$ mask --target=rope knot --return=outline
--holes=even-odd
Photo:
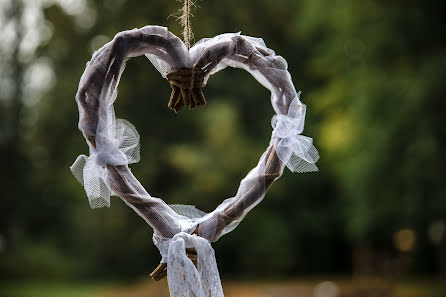
[[[206,105],[206,101],[202,92],[202,89],[205,85],[204,79],[205,75],[204,71],[198,67],[188,68],[184,67],[167,74],[167,79],[173,89],[169,100],[168,107],[178,113],[182,107],[186,106],[190,108],[194,108],[198,106],[202,106]]]

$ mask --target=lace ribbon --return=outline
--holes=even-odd
[[[196,235],[191,235],[184,232],[180,232],[170,239],[154,235],[153,239],[162,256],[161,263],[167,263],[167,275],[169,288],[171,297],[178,297],[182,296],[193,297],[224,297],[215,257],[214,251],[210,243],[205,239]],[[197,253],[197,268],[193,263],[186,255],[186,248],[194,248]]]
[[[277,155],[282,162],[293,172],[304,172],[319,171],[315,164],[319,158],[318,150],[313,145],[312,138],[301,135],[304,129],[306,106],[298,101],[300,92],[290,105],[289,110],[287,115],[281,115],[281,114],[273,116],[272,121],[273,132],[271,141],[278,141],[276,148]]]
[[[140,158],[139,141],[139,135],[135,127],[128,121],[118,118],[114,124],[115,127],[113,135],[107,137],[103,134],[97,134],[96,143],[96,148],[90,146],[90,156],[83,155],[79,155],[73,164],[70,169],[73,174],[85,189],[89,202],[91,208],[110,207],[110,197],[112,194],[106,176],[105,166],[108,164],[115,165],[125,165],[138,162]]]

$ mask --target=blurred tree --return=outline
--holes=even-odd
[[[359,1],[286,0],[266,1],[229,0],[224,2],[204,0],[194,13],[193,28],[197,40],[222,33],[243,30],[242,34],[263,37],[267,45],[286,58],[297,89],[303,90],[302,101],[309,105],[305,135],[313,136],[322,156],[317,174],[294,175],[287,172],[273,187],[265,199],[234,232],[215,243],[222,274],[262,276],[266,274],[346,273],[352,270],[352,252],[362,257],[392,258],[403,255],[412,258],[414,271],[433,273],[446,258],[443,226],[446,219],[444,175],[446,164],[442,149],[445,144],[443,96],[446,58],[444,35],[446,30],[441,4],[434,1]],[[164,25],[178,35],[181,30],[174,18],[166,18],[181,5],[175,1],[110,0],[106,1],[6,0],[0,4],[0,62],[0,146],[4,167],[0,177],[5,191],[0,202],[0,272],[2,277],[22,276],[129,277],[150,272],[160,259],[151,241],[151,229],[118,199],[113,199],[111,209],[90,210],[83,190],[67,169],[78,154],[87,152],[87,146],[77,128],[77,109],[74,99],[79,79],[92,52],[113,38],[117,32],[150,24]],[[131,121],[141,134],[142,163],[132,165],[132,169],[151,194],[172,203],[191,203],[209,212],[224,199],[233,196],[239,182],[254,165],[267,144],[271,131],[269,120],[273,114],[267,91],[245,72],[229,69],[212,77],[204,91],[209,103],[207,107],[174,115],[166,107],[171,88],[145,58],[129,60],[121,82],[116,106],[117,116]],[[402,252],[394,245],[399,237],[394,234],[413,234],[412,250]],[[427,239],[435,237],[434,245]]]
[[[346,232],[358,248],[365,247],[392,249],[392,235],[402,228],[412,228],[418,235],[412,254],[424,259],[416,262],[420,269],[432,269],[435,260],[421,257],[430,253],[432,248],[423,244],[430,222],[446,216],[446,188],[443,182],[446,160],[441,151],[445,144],[444,113],[445,104],[441,101],[445,88],[443,81],[446,69],[445,40],[441,38],[446,32],[446,26],[440,5],[433,1],[411,1],[407,2],[365,1],[358,2],[340,1],[305,1],[296,19],[296,27],[303,42],[313,50],[305,66],[313,81],[318,81],[311,98],[321,122],[317,139],[321,141],[321,155],[325,157],[324,164],[328,164],[339,184],[343,201]]]

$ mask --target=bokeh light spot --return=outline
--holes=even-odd
[[[408,252],[412,251],[415,245],[416,241],[416,235],[413,229],[402,229],[396,232],[395,231],[393,238],[396,249],[402,252]]]
[[[444,220],[437,220],[439,221],[434,221],[430,226],[428,232],[430,241],[435,245],[440,245],[444,239],[445,234],[446,230],[446,225]]]
[[[340,293],[340,291],[339,287],[335,282],[331,281],[325,281],[318,284],[314,287],[313,294],[314,297],[338,297]]]

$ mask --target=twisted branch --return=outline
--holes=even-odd
[[[81,80],[76,98],[83,113],[79,125],[86,139],[95,147],[96,132],[102,103],[107,105],[105,95],[107,90],[116,88],[127,59],[138,55],[151,54],[166,62],[173,70],[166,76],[172,87],[172,93],[168,106],[177,111],[183,106],[193,107],[206,104],[201,90],[206,77],[224,60],[231,60],[258,72],[269,82],[274,90],[280,90],[283,99],[276,103],[278,113],[287,114],[288,108],[296,93],[289,77],[284,60],[265,49],[254,45],[242,36],[234,36],[231,40],[217,43],[201,52],[199,57],[190,57],[185,45],[179,39],[164,28],[151,26],[137,30],[127,31],[119,34],[93,56]],[[198,224],[198,235],[214,242],[226,232],[227,228],[241,220],[246,213],[262,199],[270,186],[283,173],[283,166],[275,151],[275,143],[268,148],[264,164],[259,164],[261,171],[255,178],[245,181],[248,186],[222,211],[215,211]],[[119,196],[152,227],[157,234],[169,239],[182,230],[177,222],[177,215],[160,199],[151,197],[131,172],[127,165],[120,166],[106,165],[107,177],[112,191]],[[192,59],[195,66],[188,66]]]

